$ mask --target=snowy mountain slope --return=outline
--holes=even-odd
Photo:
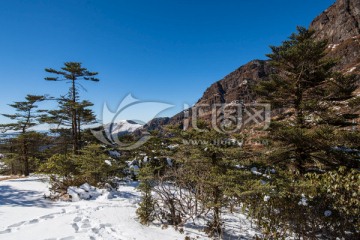
[[[117,122],[104,125],[104,129],[111,132],[111,134],[118,134],[122,135],[124,134],[131,133],[140,128],[144,126],[142,125],[137,123],[129,120],[124,120]]]

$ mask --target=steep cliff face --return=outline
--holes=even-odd
[[[360,34],[360,0],[338,0],[338,1],[313,20],[309,27],[316,30],[316,35],[317,39],[321,40],[326,39],[332,44],[338,44],[348,39]]]
[[[198,104],[230,103],[234,101],[238,101],[240,100],[246,103],[250,103],[256,99],[254,92],[252,91],[252,87],[258,82],[265,79],[271,73],[272,69],[267,61],[259,60],[254,60],[242,66],[219,81],[213,84],[205,91],[203,95],[197,103]]]
[[[211,121],[211,106],[214,104],[241,102],[246,103],[251,103],[256,101],[256,96],[253,90],[253,86],[260,81],[264,80],[275,70],[270,65],[268,61],[260,60],[253,60],[234,71],[220,80],[214,83],[209,87],[206,90],[202,96],[195,105],[202,110],[197,114],[202,118],[200,119]],[[182,125],[184,122],[184,113],[182,111],[169,119],[168,124],[178,124]],[[190,116],[189,121],[191,127],[191,118],[192,114],[190,108],[189,114]],[[203,107],[205,106],[209,106],[209,108]]]
[[[338,0],[338,1],[313,20],[314,21],[310,24],[310,28],[316,30],[316,38],[319,40],[329,40],[329,55],[327,56],[340,59],[340,61],[336,68],[338,70],[346,72],[359,72],[360,60],[360,0]]]

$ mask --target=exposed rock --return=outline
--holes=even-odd
[[[360,0],[339,0],[317,17],[314,20],[309,27],[316,30],[316,38],[320,40],[327,39],[329,43],[336,44],[340,43],[348,39],[360,34]]]
[[[256,97],[252,89],[253,86],[258,82],[268,77],[273,70],[269,65],[268,61],[258,60],[254,60],[242,66],[219,81],[211,85],[205,92],[202,97],[197,103],[196,105],[204,104],[225,103],[230,103],[236,101],[241,101],[245,103],[249,103],[255,101]]]
[[[334,58],[339,60],[338,64],[335,67],[335,69],[346,73],[350,73],[354,74],[356,73],[360,74],[360,35],[356,36],[358,37],[353,37],[346,40],[336,45],[329,45],[329,52],[327,56],[331,58]]]
[[[328,56],[334,58],[339,59],[339,63],[336,67],[336,70],[347,72],[352,69],[351,73],[355,73],[359,71],[360,61],[360,0],[338,0],[338,1],[313,20],[314,21],[310,24],[310,28],[316,30],[316,38],[319,40],[329,40],[329,52]]]
[[[155,118],[150,121],[146,124],[144,126],[145,129],[150,131],[153,130],[159,129],[159,127],[165,125],[169,123],[170,119],[169,117],[158,117],[160,118]]]

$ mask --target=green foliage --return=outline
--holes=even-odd
[[[50,174],[53,174],[61,176],[66,177],[76,174],[77,174],[77,166],[72,155],[55,154],[52,156],[45,162],[39,167],[39,172]]]
[[[29,129],[30,128],[38,125],[43,111],[38,109],[37,103],[41,102],[45,100],[44,96],[31,95],[27,95],[25,98],[26,101],[20,102],[16,102],[13,104],[8,104],[17,112],[14,114],[1,114],[10,119],[15,121],[14,123],[6,124],[0,124],[0,130],[5,132],[10,130],[17,131],[21,133],[16,139],[17,150],[10,152],[12,153],[16,153],[23,165],[22,169],[22,173],[27,177],[30,173],[31,169],[30,168],[29,158],[34,156],[29,156],[29,145],[35,145],[30,142],[34,140],[33,139],[35,133],[28,133]]]
[[[99,183],[104,183],[108,181],[109,177],[118,175],[119,168],[117,163],[104,153],[104,151],[100,145],[95,144],[91,144],[80,150],[80,154],[74,156],[78,171],[78,176],[85,180],[84,181],[96,186]]]
[[[147,165],[143,167],[142,166],[139,176],[140,182],[139,187],[138,187],[142,194],[141,203],[140,201],[139,207],[136,211],[138,217],[141,224],[147,225],[154,220],[155,214],[155,201],[152,196],[152,185],[154,174],[154,172],[151,166]]]
[[[263,230],[264,235],[268,239],[279,239],[287,237],[290,231],[295,237],[307,239],[325,239],[329,238],[350,239],[356,239],[360,236],[359,230],[359,222],[358,218],[360,209],[360,202],[358,196],[359,192],[360,176],[358,170],[352,169],[340,168],[339,170],[331,171],[323,174],[315,173],[308,174],[304,177],[300,179],[293,179],[291,175],[283,171],[276,175],[262,187],[260,192],[256,184],[252,186],[253,191],[247,192],[246,197],[241,199],[249,214]]]
[[[344,167],[340,167],[337,171],[331,171],[324,174],[313,174],[309,175],[309,179],[315,186],[317,190],[317,195],[320,195],[322,200],[326,199],[325,201],[329,202],[329,207],[335,214],[331,217],[332,225],[343,235],[346,230],[353,232],[358,231],[360,237],[360,221],[358,217],[360,214],[360,174],[358,169],[348,169]]]
[[[102,185],[109,181],[111,177],[122,176],[124,166],[117,160],[113,159],[106,154],[104,149],[99,145],[95,144],[91,144],[80,150],[79,154],[75,154],[71,153],[67,155],[63,154],[56,154],[52,156],[44,163],[40,166],[39,171],[45,173],[52,174],[52,186],[58,186],[60,191],[66,190],[68,186],[75,186],[66,184],[76,184],[78,186],[86,182],[95,186]],[[52,188],[56,191],[56,187]]]
[[[355,239],[359,238],[359,223],[356,216],[360,215],[358,198],[359,192],[359,133],[343,128],[351,125],[349,116],[342,112],[333,110],[341,101],[350,99],[356,87],[354,76],[341,74],[332,70],[336,63],[333,59],[326,59],[327,41],[315,41],[313,37],[314,32],[303,28],[298,28],[298,32],[293,35],[279,47],[271,47],[272,51],[268,56],[272,65],[276,67],[277,73],[272,75],[269,80],[259,83],[256,89],[263,101],[271,103],[273,109],[285,108],[287,110],[279,110],[273,119],[266,138],[270,143],[264,150],[259,152],[260,156],[251,157],[253,165],[273,167],[278,171],[260,185],[256,182],[262,180],[260,176],[249,178],[239,189],[240,200],[249,213],[263,229],[266,239],[282,239],[291,234],[298,238],[307,239],[326,239],[330,238]],[[358,99],[354,98],[350,100],[350,105],[356,105]]]

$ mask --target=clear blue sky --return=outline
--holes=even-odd
[[[216,0],[144,0],[140,1],[63,0],[59,1],[43,0],[2,0],[0,10],[1,35],[0,40],[0,72],[1,86],[0,113],[12,112],[7,103],[23,100],[26,94],[47,94],[58,96],[67,92],[68,87],[65,83],[46,82],[44,68],[49,67],[59,69],[65,61],[79,61],[90,70],[99,72],[100,83],[85,83],[86,92],[82,91],[82,97],[95,103],[94,111],[99,115],[102,111],[103,102],[107,102],[111,108],[116,108],[120,101],[129,93],[142,100],[160,101],[174,104],[176,107],[162,114],[170,116],[180,111],[184,103],[193,104],[199,99],[206,88],[243,64],[253,59],[265,59],[265,54],[269,52],[269,45],[278,45],[294,31],[297,25],[308,26],[311,20],[331,5],[335,0],[251,0]],[[8,122],[4,117],[0,117],[0,123]],[[143,109],[145,114],[150,109]]]

